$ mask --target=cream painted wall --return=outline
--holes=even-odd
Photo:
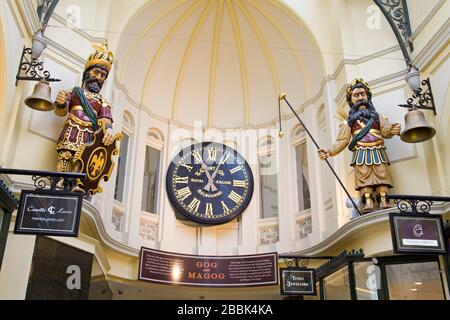
[[[410,20],[412,32],[415,33],[418,28],[424,21],[427,16],[433,9],[436,5],[440,3],[445,2],[445,0],[429,0],[425,1],[417,0],[408,0],[407,3]]]
[[[194,135],[193,123],[168,121],[132,100],[126,87],[122,86],[111,74],[104,92],[113,105],[116,132],[121,130],[124,110],[132,114],[135,124],[129,171],[130,180],[125,205],[125,214],[122,232],[115,231],[111,221],[114,205],[113,201],[115,174],[105,186],[105,192],[95,198],[94,203],[100,214],[112,249],[122,246],[137,249],[144,244],[163,250],[192,254],[209,254],[216,255],[247,254],[277,250],[281,253],[304,249],[320,243],[349,221],[350,217],[345,204],[346,195],[318,158],[313,144],[308,140],[309,175],[311,179],[313,232],[306,239],[296,240],[297,193],[295,189],[295,161],[292,142],[288,136],[297,125],[296,119],[287,116],[282,122],[286,136],[279,144],[278,152],[282,166],[278,176],[279,186],[280,217],[274,221],[279,224],[280,242],[272,246],[258,247],[258,230],[265,222],[260,220],[259,181],[257,165],[252,166],[256,182],[253,201],[240,220],[221,227],[197,228],[178,222],[165,192],[165,174],[174,152],[178,150],[183,139],[174,135],[184,129],[189,137]],[[376,106],[393,120],[403,123],[403,112],[395,106],[410,95],[403,80],[401,55],[399,51],[359,60],[358,58],[395,45],[384,21],[381,31],[365,38],[364,20],[358,20],[364,13],[369,1],[336,1],[320,0],[288,1],[284,2],[295,10],[311,31],[322,51],[328,76],[315,84],[322,88],[315,99],[299,111],[315,137],[319,137],[320,125],[317,119],[319,109],[323,104],[328,138],[319,141],[324,146],[328,146],[335,140],[340,122],[336,118],[337,111],[344,108],[342,89],[354,76],[361,76],[373,82]],[[24,83],[18,88],[13,86],[17,59],[22,49],[22,36],[6,1],[0,1],[1,15],[6,47],[7,77],[7,102],[1,114],[1,119],[8,119],[7,134],[11,136],[10,145],[2,147],[2,156],[10,159],[8,167],[53,170],[55,161],[55,140],[62,123],[51,114],[40,113],[25,107],[22,102],[32,91],[34,83]],[[446,186],[450,180],[448,164],[450,149],[447,145],[449,116],[448,55],[441,49],[436,49],[441,55],[432,54],[423,50],[434,35],[433,28],[427,26],[417,37],[417,57],[432,69],[425,72],[432,75],[433,87],[440,110],[436,119],[439,128],[437,138],[441,152],[430,161],[429,152],[436,153],[436,147],[418,145],[413,147],[402,144],[397,138],[388,144],[395,162],[391,168],[396,188],[392,191],[399,194],[435,194],[436,177],[446,176]],[[145,243],[139,233],[141,217],[142,179],[148,130],[153,127],[163,134],[163,145],[158,214],[156,218],[158,231],[155,242]],[[59,84],[52,84],[54,97],[58,89],[69,88],[78,83],[84,59],[91,52],[89,38],[73,31],[57,32],[57,28],[49,28],[48,37],[63,48],[51,45],[45,56],[46,65],[55,76],[64,80]],[[111,2],[109,20],[89,20],[101,11],[98,6],[86,23],[91,26],[119,30],[128,23],[126,18],[145,1],[137,0],[128,4],[122,1]],[[126,278],[136,277],[136,259],[120,254],[111,249],[107,254],[112,264],[111,274]],[[348,152],[335,157],[331,161],[339,176],[346,182],[352,194],[357,195],[351,188],[353,179]],[[375,233],[368,246],[370,253],[385,249],[387,240],[381,234]],[[14,238],[8,245],[7,264],[14,265],[19,258],[13,254],[10,244],[22,245],[20,238]],[[440,10],[429,22],[430,26],[444,27],[444,14]],[[327,207],[322,193],[327,182],[331,186],[331,205]],[[246,159],[254,158],[257,153],[254,146],[242,152]],[[117,34],[106,34],[111,42],[117,41]],[[278,125],[275,121],[262,129],[275,129]],[[443,44],[435,40],[434,45],[438,48]],[[325,13],[330,19],[321,19]],[[338,67],[345,57],[342,69]],[[121,72],[120,63],[115,71]],[[65,14],[62,6],[59,13]],[[448,8],[446,3],[441,10]],[[379,239],[385,239],[377,245]]]
[[[0,300],[24,300],[25,298],[27,289],[35,243],[35,236],[24,236],[14,235],[11,230],[10,230],[3,260],[2,268],[0,274]]]

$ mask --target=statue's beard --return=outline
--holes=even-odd
[[[86,81],[86,87],[90,92],[97,93],[97,94],[102,90],[103,82],[99,81],[95,78],[91,78]]]
[[[379,120],[379,116],[375,109],[374,105],[369,101],[360,101],[353,105],[349,113],[349,117],[347,121],[350,126],[354,126],[352,125],[358,120],[362,121],[363,123],[367,123],[370,119],[374,118],[377,123]],[[367,108],[362,109],[361,108],[360,110],[361,106],[365,106]]]

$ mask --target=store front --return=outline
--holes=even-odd
[[[324,270],[319,270],[318,274],[321,300],[447,300],[444,285],[444,279],[442,275],[445,268],[437,256],[397,256],[386,257],[363,259],[346,259],[340,263],[333,264]]]

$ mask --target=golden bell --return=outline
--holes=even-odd
[[[405,119],[405,129],[400,137],[403,142],[410,143],[418,143],[426,141],[434,137],[436,131],[433,127],[429,126],[425,119],[425,115],[419,110],[412,110],[406,114]]]
[[[41,81],[35,85],[33,94],[25,100],[25,104],[29,107],[35,110],[42,111],[51,111],[54,109],[54,105],[51,99],[51,88],[46,81]]]

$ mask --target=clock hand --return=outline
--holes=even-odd
[[[210,174],[208,170],[208,168],[207,166],[203,161],[201,165],[204,170],[206,174],[208,179],[208,183],[204,188],[204,190],[209,192],[210,191],[216,192],[218,190],[215,186],[213,182],[213,179]]]
[[[228,158],[224,155],[223,155],[220,162],[219,163],[216,169],[212,175],[211,176],[209,180],[208,185],[204,189],[208,191],[210,188],[214,192],[218,190],[216,186],[214,184],[214,179],[218,173],[221,166],[221,165],[226,161],[224,160]]]
[[[220,162],[219,163],[219,164],[214,172],[211,177],[213,179],[215,178],[218,173],[221,166],[225,161],[226,157],[226,155],[223,155]]]

